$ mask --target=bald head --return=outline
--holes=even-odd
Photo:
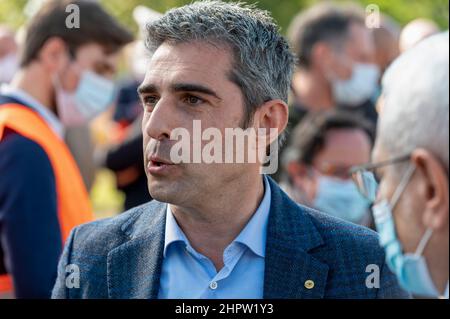
[[[412,21],[407,24],[403,29],[400,36],[399,47],[401,52],[404,52],[414,46],[419,42],[424,39],[430,36],[439,32],[439,28],[436,23],[432,21],[427,19],[420,18]]]
[[[449,96],[448,92],[449,82],[449,33],[447,32],[426,39],[400,56],[388,69],[383,78],[383,91],[384,103],[378,124],[378,131],[377,146],[389,153],[392,157],[410,153],[413,149],[424,148],[440,159],[447,172],[449,167]]]

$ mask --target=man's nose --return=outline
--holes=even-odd
[[[172,128],[171,122],[173,121],[173,113],[170,109],[170,105],[161,99],[158,102],[153,109],[151,113],[144,115],[144,120],[143,124],[144,128],[143,133],[148,135],[151,138],[159,141],[165,139],[169,139]]]

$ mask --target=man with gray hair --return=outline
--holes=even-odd
[[[383,80],[383,105],[379,123],[379,133],[373,153],[373,163],[354,169],[354,177],[362,192],[376,203],[372,208],[381,244],[386,250],[387,264],[397,276],[402,287],[416,296],[425,297],[448,297],[449,263],[449,93],[449,32],[428,38],[402,55],[388,70]],[[376,184],[371,172],[375,172],[380,181],[378,195],[372,191]]]
[[[392,273],[384,266],[384,254],[377,242],[377,235],[369,230],[295,204],[270,177],[260,174],[263,161],[174,160],[173,150],[178,145],[173,136],[176,130],[194,134],[192,140],[189,138],[188,153],[192,146],[194,156],[205,154],[205,149],[213,144],[221,151],[224,132],[225,153],[229,142],[226,140],[227,129],[258,130],[258,143],[249,143],[265,154],[285,128],[288,120],[287,98],[294,61],[286,41],[279,33],[278,28],[266,11],[258,10],[254,6],[219,1],[202,1],[168,11],[160,20],[148,24],[147,46],[152,53],[145,78],[138,91],[145,111],[142,123],[144,159],[150,194],[154,201],[132,209],[116,218],[95,222],[74,229],[60,262],[58,279],[54,288],[53,298],[382,298],[403,296]],[[207,137],[212,128],[219,138],[208,143],[196,140],[195,130]],[[67,277],[68,266],[76,265],[75,275],[73,272]],[[266,129],[275,130],[275,135],[265,133]],[[195,128],[197,120],[205,130]],[[76,290],[69,279],[76,279]],[[201,154],[195,148],[203,147]]]

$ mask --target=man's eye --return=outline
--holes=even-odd
[[[198,105],[204,102],[204,100],[198,97],[192,95],[188,95],[184,97],[183,101],[188,104],[193,105]]]
[[[147,96],[143,98],[142,101],[144,107],[152,107],[158,102],[158,98],[155,96]]]

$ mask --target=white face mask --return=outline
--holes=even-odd
[[[56,101],[58,110],[58,114],[61,121],[66,127],[78,126],[88,122],[101,113],[106,110],[109,105],[113,102],[115,95],[115,87],[114,82],[95,73],[90,71],[83,71],[79,84],[75,92],[68,92],[63,89],[58,81],[55,81]]]
[[[9,83],[18,69],[19,68],[17,55],[15,53],[11,53],[7,55],[0,59],[0,83]]]
[[[332,80],[332,86],[333,94],[337,104],[351,107],[358,106],[370,99],[376,91],[380,74],[380,71],[377,65],[373,64],[359,63],[354,63],[351,76],[349,79],[345,80],[336,79]]]

